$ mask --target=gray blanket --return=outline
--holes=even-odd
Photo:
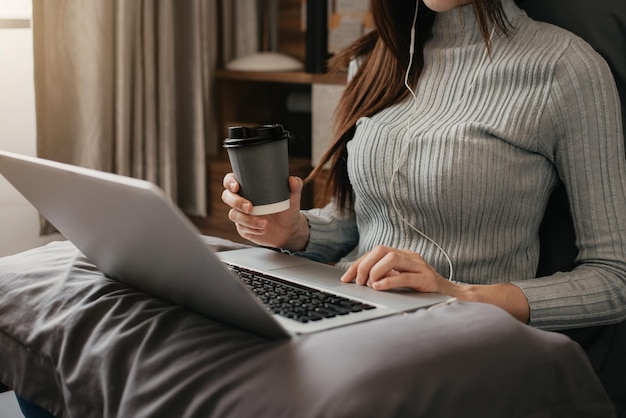
[[[79,251],[68,242],[58,242],[0,260],[0,381],[61,417],[473,417],[613,417],[612,408],[581,347],[561,334],[545,332],[525,326],[500,309],[485,304],[457,303],[277,342],[258,337],[158,299],[103,276]]]

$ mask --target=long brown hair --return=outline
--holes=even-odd
[[[420,0],[371,0],[371,9],[376,29],[368,33],[344,50],[333,57],[329,63],[330,71],[343,70],[355,56],[360,58],[359,68],[345,88],[335,114],[334,138],[330,147],[307,179],[309,181],[323,170],[326,164],[330,164],[330,178],[325,191],[327,198],[334,198],[341,212],[351,207],[353,191],[349,181],[347,169],[347,144],[353,137],[356,123],[359,118],[372,115],[404,99],[409,93],[404,84],[405,73],[409,62],[408,52],[410,43],[412,21],[417,1],[420,3],[415,32],[415,54],[408,80],[410,85],[416,85],[422,71],[424,62],[423,49],[425,43],[431,35],[436,14],[428,9]],[[509,25],[500,0],[473,0],[473,7],[484,40],[490,53],[490,25],[494,26],[499,32],[509,34]]]

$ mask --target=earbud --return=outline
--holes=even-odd
[[[416,0],[416,5],[412,25],[410,32],[410,37],[409,58],[409,62],[407,70],[407,76],[413,63],[412,62],[414,53],[415,42],[416,24],[419,8],[419,0]]]

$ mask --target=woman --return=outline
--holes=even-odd
[[[626,249],[619,232],[626,229],[626,173],[618,95],[608,66],[584,41],[561,29],[533,21],[510,0],[477,0],[470,4],[462,0],[424,0],[416,14],[414,48],[410,47],[416,2],[375,0],[372,4],[377,30],[362,38],[334,61],[340,67],[356,56],[359,63],[338,107],[335,141],[312,175],[330,163],[332,203],[325,208],[299,212],[301,179],[290,177],[291,210],[262,217],[248,215],[252,204],[238,195],[238,185],[232,174],[225,175],[222,200],[232,207],[229,216],[242,236],[260,245],[280,247],[323,262],[335,262],[346,271],[341,280],[382,290],[407,287],[424,292],[439,292],[461,300],[485,302],[500,306],[521,321],[545,329],[562,329],[613,323],[626,319]],[[535,279],[539,252],[538,229],[550,194],[562,181],[571,201],[579,252],[574,270]]]
[[[263,217],[249,215],[251,204],[237,194],[238,185],[232,174],[225,175],[223,200],[232,207],[229,216],[242,236],[261,245],[284,248],[320,261],[335,262],[346,270],[343,280],[383,290],[407,286],[419,291],[444,293],[461,300],[476,300],[499,305],[523,322],[550,330],[618,322],[626,317],[626,254],[619,232],[626,229],[626,175],[618,101],[611,75],[603,61],[583,41],[557,28],[533,22],[510,0],[477,0],[469,6],[462,0],[425,0],[415,14],[415,1],[373,0],[377,28],[335,59],[335,66],[342,66],[357,56],[359,62],[338,109],[335,142],[313,174],[330,164],[332,204],[322,209],[299,212],[302,179],[290,178],[291,210]],[[537,233],[549,195],[562,180],[569,192],[578,240],[579,254],[574,271],[535,279],[539,251]],[[30,411],[28,416],[49,415],[44,410]],[[410,39],[416,15],[414,48]]]

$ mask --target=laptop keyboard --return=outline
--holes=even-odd
[[[258,298],[272,313],[295,320],[302,323],[306,323],[367,310],[375,309],[375,306],[294,283],[282,280],[278,278],[233,265],[227,264],[231,271],[235,272],[246,286],[255,293]]]

